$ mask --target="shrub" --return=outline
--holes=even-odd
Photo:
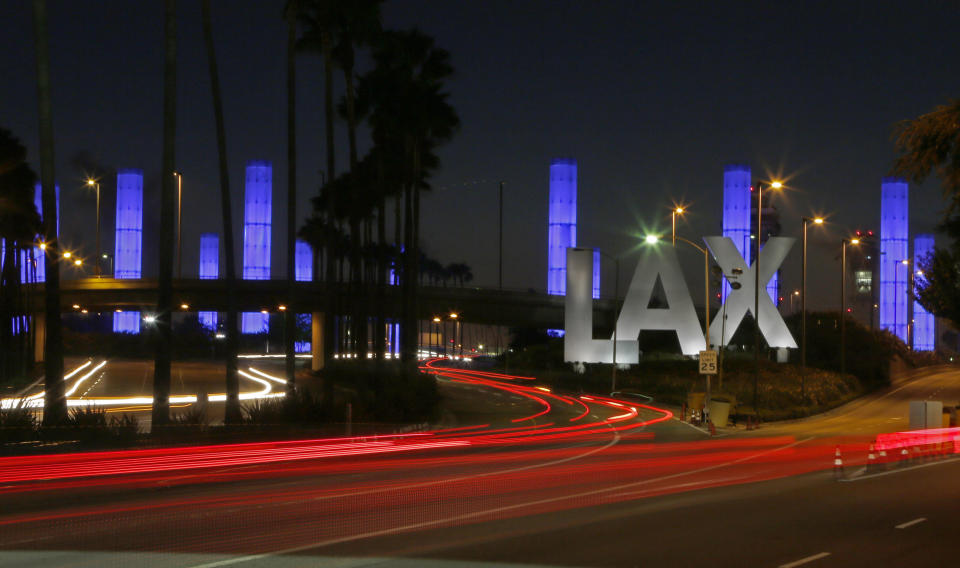
[[[19,404],[10,408],[0,409],[0,445],[15,443],[31,440],[36,438],[38,424],[36,413],[31,409]]]

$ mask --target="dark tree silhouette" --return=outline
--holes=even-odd
[[[60,252],[57,231],[57,217],[55,187],[54,148],[49,70],[50,66],[48,46],[47,7],[45,0],[34,0],[34,23],[38,95],[43,227],[44,240],[47,244],[46,252],[50,261],[45,263],[45,327],[44,348],[45,386],[43,422],[47,425],[60,425],[67,419],[67,409],[63,383],[63,351],[60,304]]]
[[[224,117],[217,62],[212,30],[210,0],[202,0],[202,25],[207,57],[213,107],[215,118],[218,155],[222,220],[226,268],[225,280],[227,297],[226,331],[226,393],[225,422],[229,424],[241,422],[242,417],[239,399],[238,350],[238,337],[239,325],[236,304],[236,289],[237,283],[233,225]]]
[[[170,421],[169,406],[172,351],[173,272],[174,252],[174,224],[176,188],[174,178],[175,165],[176,109],[176,0],[166,0],[164,12],[163,123],[161,177],[161,217],[158,276],[157,334],[154,377],[152,425],[162,427]]]

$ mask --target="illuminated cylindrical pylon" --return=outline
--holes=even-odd
[[[203,233],[200,237],[199,262],[198,273],[199,279],[219,279],[219,237],[217,233]],[[199,322],[208,329],[212,330],[216,330],[218,321],[218,316],[217,312],[211,311],[203,311],[198,314]]]
[[[552,160],[550,167],[548,235],[548,273],[547,292],[552,295],[564,295],[566,287],[566,249],[577,245],[577,161],[571,158],[557,158]],[[593,297],[598,299],[600,291],[600,252],[595,250],[594,259],[594,280]]]
[[[114,277],[118,279],[141,279],[142,253],[143,209],[143,172],[139,169],[120,169],[117,174],[116,211],[116,228],[114,266]],[[140,313],[135,311],[114,312],[113,323],[113,332],[140,333]]]
[[[243,269],[243,280],[270,280],[271,254],[272,188],[272,164],[268,161],[250,160],[246,166],[245,189]],[[269,325],[269,315],[258,312],[247,312],[242,315],[241,331],[246,334],[251,334],[267,332]]]
[[[918,302],[914,302],[913,318],[914,330],[912,336],[914,351],[933,351],[936,347],[935,317]],[[911,268],[914,272],[914,282],[924,282],[926,277],[922,272],[921,264],[925,262],[928,255],[933,254],[935,242],[933,234],[921,234],[914,237],[914,257],[915,263]]]
[[[880,258],[880,296],[879,321],[881,328],[889,330],[902,340],[907,341],[908,309],[907,284],[909,273],[913,268],[909,257],[908,228],[908,183],[900,178],[883,178],[881,187]]]
[[[45,282],[45,252],[36,245],[30,249],[21,252],[21,282]],[[42,188],[40,183],[35,183],[35,204],[37,211],[42,218],[43,213],[42,202]],[[60,189],[59,185],[55,185],[55,195],[57,215],[57,233],[58,235],[61,221],[60,208]]]
[[[751,263],[752,252],[750,239],[752,214],[751,187],[751,169],[749,165],[737,164],[729,164],[724,167],[723,217],[722,228],[723,237],[730,237],[748,265]],[[725,280],[722,287],[722,298],[725,302],[730,290],[729,284]]]

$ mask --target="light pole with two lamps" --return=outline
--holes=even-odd
[[[178,195],[177,220],[177,278],[182,280],[182,172],[174,171],[173,175],[177,177],[178,184],[177,197]]]
[[[841,374],[845,374],[846,349],[845,346],[845,324],[846,302],[846,247],[848,244],[853,245],[859,245],[860,241],[858,238],[845,239],[842,239],[840,272],[841,278],[841,294],[840,317],[840,370]]]
[[[100,185],[98,181],[92,178],[88,178],[85,184],[89,187],[94,187],[96,195],[96,243],[95,258],[97,259],[95,265],[95,274],[99,279],[101,276],[101,231],[100,208]]]
[[[759,421],[758,392],[758,388],[760,369],[760,330],[759,317],[760,273],[760,255],[762,236],[762,184],[758,183],[757,188],[757,223],[756,246],[756,259],[754,263],[755,285],[755,301],[754,308],[755,332],[754,336],[755,340],[755,369],[753,387],[753,410]],[[770,189],[781,189],[784,185],[779,181],[775,181],[770,184]]]
[[[806,350],[806,284],[807,264],[806,260],[807,252],[807,228],[810,223],[821,225],[824,223],[824,219],[820,217],[802,217],[802,256],[801,293],[800,297],[801,305],[801,404],[805,401]]]
[[[620,257],[615,257],[596,248],[598,253],[614,261],[615,265],[614,294],[614,314],[613,321],[614,323],[612,355],[613,362],[611,376],[611,393],[616,392],[617,368],[617,322],[619,311],[619,281],[620,261]],[[646,243],[657,243],[658,237],[650,235],[646,237]]]
[[[681,236],[674,235],[674,246],[677,239],[690,245],[702,253],[704,257],[704,275],[705,297],[704,309],[705,331],[705,347],[707,351],[711,350],[710,335],[710,322],[709,301],[710,297],[709,282],[709,250]],[[706,374],[705,408],[709,408],[711,397],[711,383],[710,374]]]

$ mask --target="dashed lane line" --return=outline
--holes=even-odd
[[[822,552],[792,562],[780,565],[779,568],[794,568],[826,557],[830,555],[830,552]]]
[[[919,518],[915,519],[895,526],[896,529],[904,529],[926,521],[927,520],[924,516]]]

